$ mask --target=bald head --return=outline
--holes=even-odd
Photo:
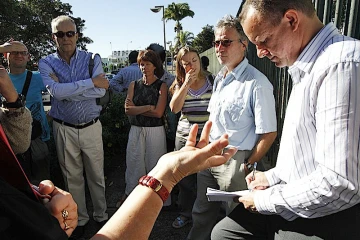
[[[285,13],[290,9],[296,10],[304,14],[309,17],[313,17],[316,16],[315,8],[311,0],[246,0],[242,8],[240,15],[239,14],[240,21],[243,25],[243,21],[248,17],[249,10],[254,9],[259,13],[261,17],[266,17],[267,21],[274,26],[279,24]]]

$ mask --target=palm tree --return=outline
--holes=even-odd
[[[192,32],[184,31],[180,31],[178,35],[175,38],[176,43],[175,45],[175,49],[179,49],[184,46],[188,45],[188,46],[192,45],[192,43],[194,39],[194,34]]]
[[[180,22],[180,21],[186,17],[193,17],[195,13],[191,10],[188,4],[189,3],[179,3],[177,4],[173,2],[172,4],[169,4],[167,8],[165,8],[164,14],[164,18],[167,22],[169,20],[173,20],[176,22],[175,25],[174,31],[177,32],[177,36],[179,35],[181,30],[182,30],[182,26]]]

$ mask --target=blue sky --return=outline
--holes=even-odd
[[[162,10],[158,13],[154,13],[149,9],[157,5],[163,5],[166,7],[173,2],[177,3],[186,2],[195,13],[194,18],[188,17],[182,20],[183,30],[191,32],[196,36],[206,24],[215,25],[218,20],[226,14],[236,15],[242,0],[196,0],[180,1],[150,0],[89,0],[85,1],[81,0],[63,0],[62,3],[68,3],[72,6],[73,16],[80,17],[86,21],[85,26],[84,34],[89,37],[95,42],[86,46],[89,51],[98,53],[103,57],[107,57],[111,54],[111,50],[124,50],[143,49],[151,43],[155,42],[163,45],[163,33]],[[174,41],[175,34],[174,30],[175,22],[171,20],[166,22],[166,41]]]

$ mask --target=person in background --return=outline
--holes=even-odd
[[[4,174],[4,171],[0,171],[0,238],[3,239],[67,239],[74,230],[77,224],[77,206],[70,194],[54,186],[51,181],[42,181],[39,185],[39,192],[42,194],[47,194],[51,199],[41,203],[33,199],[20,187],[23,184],[20,179],[25,181],[24,185],[30,187],[26,177],[17,162],[15,155],[24,152],[29,148],[31,140],[31,125],[32,119],[30,111],[26,108],[24,100],[17,92],[4,67],[0,65],[0,93],[3,97],[2,102],[2,107],[0,113],[0,142],[1,162],[3,167],[7,166],[6,172],[12,172],[9,180],[9,174]],[[13,176],[14,173],[20,172],[22,176]],[[11,49],[21,50],[16,46]],[[14,166],[20,169],[13,169]]]
[[[202,67],[207,77],[208,75],[212,83],[214,82],[215,76],[209,71],[208,70],[209,62],[209,58],[207,56],[203,56],[202,55],[201,60]]]
[[[171,100],[171,93],[169,93],[168,96],[167,103],[165,111],[165,116],[164,121],[165,119],[166,140],[167,148],[167,152],[172,152],[175,148],[175,139],[177,124],[179,116],[173,113],[170,108],[169,104]],[[166,52],[163,46],[160,45],[156,43],[151,43],[147,48],[147,50],[151,50],[159,54],[159,56],[163,64],[165,63],[166,59]],[[173,83],[175,79],[175,76],[169,73],[166,68],[164,68],[164,72],[162,76],[160,76],[160,80],[166,83],[167,87],[170,88],[170,87]]]
[[[325,25],[318,19],[312,0],[280,0],[276,1],[248,0],[243,5],[240,15],[240,20],[244,30],[250,41],[256,45],[258,58],[268,57],[277,67],[289,67],[288,71],[293,81],[293,86],[286,112],[276,166],[265,172],[256,172],[254,180],[247,176],[247,182],[250,189],[256,189],[238,200],[244,204],[239,204],[230,215],[217,224],[212,233],[212,239],[344,239],[351,240],[360,239],[360,190],[360,177],[359,173],[360,159],[359,151],[360,141],[360,106],[358,98],[360,94],[360,41],[340,34],[338,29],[331,23]]]
[[[122,93],[126,92],[131,82],[139,79],[142,77],[142,73],[137,63],[138,51],[131,51],[128,57],[129,63],[130,65],[126,67],[121,69],[114,78],[110,80],[110,87],[114,92],[115,93]]]
[[[164,64],[166,60],[166,52],[163,46],[160,45],[156,43],[152,43],[145,49],[147,50],[151,50],[159,54],[162,64]],[[164,68],[163,75],[159,77],[161,81],[165,82],[168,88],[171,86],[175,79],[175,76],[168,72],[166,68]]]
[[[78,206],[79,223],[74,233],[78,238],[83,234],[85,225],[90,221],[86,206],[84,168],[86,173],[87,183],[89,187],[93,205],[93,219],[102,226],[108,218],[107,207],[105,195],[104,160],[102,134],[102,126],[98,118],[103,107],[96,104],[96,99],[104,96],[109,83],[104,75],[100,57],[95,56],[92,79],[89,73],[89,63],[92,53],[86,52],[76,48],[76,43],[78,39],[78,34],[74,20],[68,16],[62,15],[52,20],[51,24],[52,30],[52,35],[57,47],[57,51],[40,60],[39,65],[40,72],[45,85],[53,97],[52,106],[49,114],[53,119],[53,131],[59,163],[64,177],[65,187],[72,195]]]
[[[133,190],[136,186],[140,177],[148,173],[154,167],[161,156],[166,153],[166,139],[163,119],[167,98],[167,85],[159,79],[163,75],[163,70],[159,56],[154,51],[148,50],[144,50],[139,53],[137,61],[143,74],[142,78],[130,83],[125,103],[125,112],[128,116],[131,125],[126,153],[126,167],[125,178],[126,184],[125,193],[118,204],[119,206]]]
[[[33,120],[32,135],[32,139],[30,147],[26,152],[21,155],[22,159],[19,159],[25,171],[32,182],[39,182],[44,179],[50,179],[50,162],[48,156],[49,152],[48,147],[46,142],[50,139],[50,131],[42,100],[42,92],[47,90],[44,85],[41,76],[39,72],[32,71],[30,80],[26,94],[26,106],[31,112]],[[26,69],[27,64],[30,59],[30,55],[26,46],[22,43],[18,41],[11,41],[0,46],[0,53],[6,53],[9,70],[9,75],[18,93],[23,93],[23,91],[29,70]]]
[[[191,128],[195,123],[198,124],[198,132],[197,141],[200,141],[200,134],[205,124],[209,117],[209,113],[207,110],[212,91],[212,85],[209,79],[204,72],[201,66],[200,57],[196,50],[188,47],[183,47],[178,52],[176,60],[176,78],[170,89],[172,96],[170,104],[171,111],[175,113],[182,112],[178,123],[175,141],[175,151],[179,150],[185,146]],[[179,182],[179,191],[178,202],[181,207],[181,210],[179,215],[171,225],[175,228],[182,228],[191,221],[191,213],[196,196],[196,181],[197,175],[195,173],[186,177]]]
[[[208,202],[206,195],[206,187],[227,191],[235,191],[247,189],[245,178],[252,169],[254,162],[262,163],[261,161],[277,136],[276,130],[277,126],[276,122],[275,101],[273,94],[273,87],[267,78],[259,71],[249,64],[245,56],[248,42],[239,21],[230,15],[225,15],[217,24],[214,31],[215,37],[214,46],[219,63],[224,66],[215,78],[213,90],[208,109],[210,113],[209,120],[213,121],[213,127],[210,133],[210,142],[217,140],[225,133],[229,133],[229,146],[234,147],[239,151],[224,165],[207,169],[198,173],[197,186],[197,196],[192,213],[193,225],[187,239],[209,239],[213,228],[218,218],[221,202]],[[226,205],[226,215],[238,204],[229,201]]]

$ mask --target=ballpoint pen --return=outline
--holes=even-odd
[[[253,170],[252,181],[256,180],[255,179],[255,173],[257,165],[257,162],[255,162],[253,166]]]

